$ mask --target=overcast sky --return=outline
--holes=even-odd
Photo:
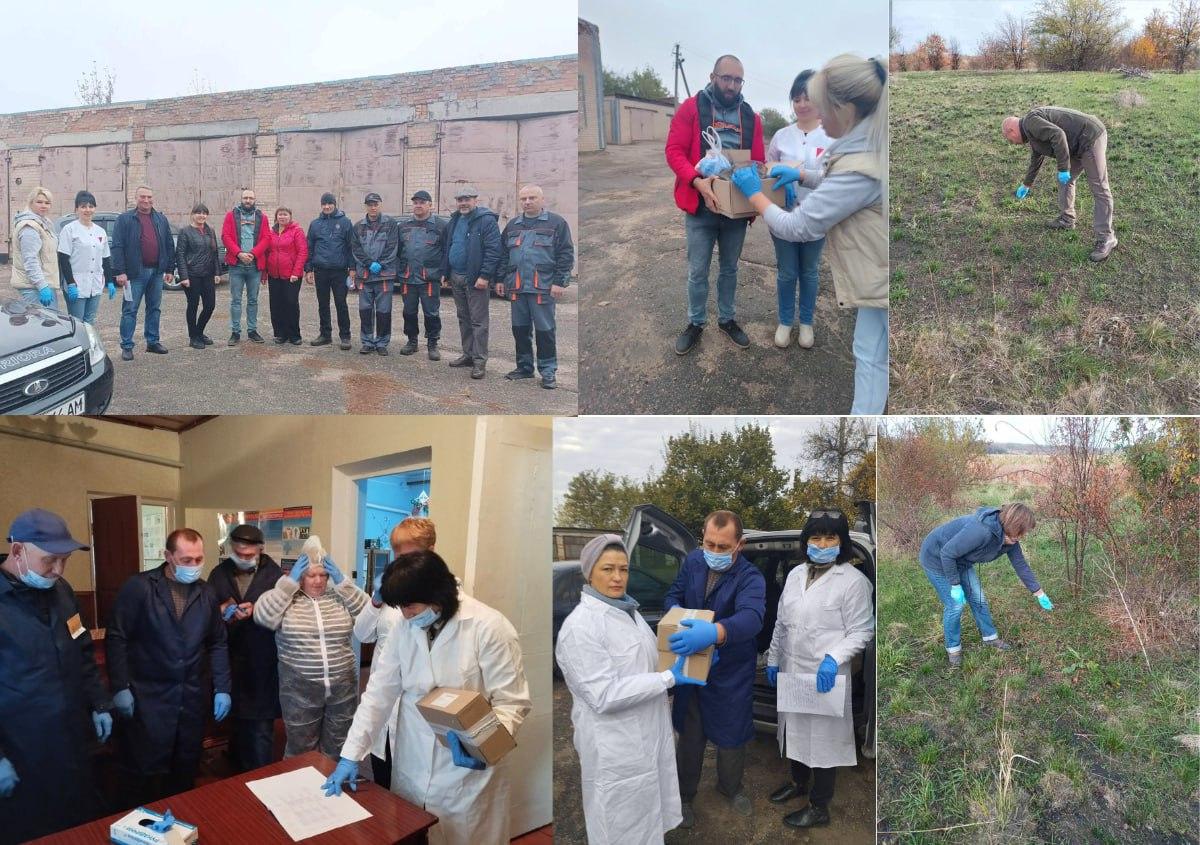
[[[936,29],[945,39],[957,38],[966,53],[976,52],[980,38],[992,32],[1008,12],[1018,18],[1030,16],[1039,3],[1035,0],[892,0],[892,24],[901,31],[901,44],[906,49],[910,49]],[[1125,18],[1133,29],[1138,30],[1155,7],[1169,12],[1170,0],[1118,0],[1117,5],[1123,9]]]
[[[579,0],[579,16],[599,27],[602,65],[608,69],[626,73],[648,64],[656,70],[669,92],[674,89],[673,45],[680,42],[685,73],[693,95],[706,84],[716,57],[730,52],[743,60],[746,81],[742,93],[755,110],[770,106],[790,117],[789,89],[797,73],[807,68],[819,69],[826,61],[843,52],[852,52],[865,57],[886,55],[888,47],[888,0],[846,0],[828,5],[768,0],[743,5],[709,0],[681,3],[668,0]],[[679,86],[681,100],[686,96],[682,80]]]
[[[272,4],[211,0],[200,3],[105,3],[59,0],[52,3],[15,1],[2,4],[4,71],[0,76],[0,113],[79,106],[75,84],[94,61],[115,71],[114,102],[185,96],[197,70],[216,92],[333,80],[576,53],[578,43],[575,4],[551,0],[523,0],[518,4],[497,0],[459,0],[444,5],[421,0],[293,0]]]
[[[790,472],[802,464],[805,435],[819,429],[824,417],[721,416],[701,417],[664,416],[592,416],[584,417],[555,418],[554,426],[554,507],[560,505],[570,479],[583,470],[608,471],[640,481],[663,467],[663,451],[668,437],[687,432],[694,422],[703,432],[719,433],[752,423],[769,427],[775,448],[777,466]],[[868,418],[873,432],[874,418]]]

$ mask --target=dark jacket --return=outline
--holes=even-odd
[[[350,250],[351,221],[339,208],[330,215],[322,214],[311,222],[307,230],[308,256],[305,267],[306,273],[316,269],[327,269],[348,270],[355,265]]]
[[[552,285],[566,288],[570,282],[570,273],[574,263],[574,248],[569,227],[563,217],[544,210],[540,216],[531,220],[521,214],[509,220],[502,234],[503,251],[496,279],[505,284],[505,294],[514,300],[520,293],[547,293]]]
[[[258,625],[251,619],[226,622],[233,689],[233,715],[238,718],[253,719],[274,719],[280,715],[278,684],[278,659],[274,632]],[[262,554],[253,578],[244,596],[238,589],[236,577],[239,570],[232,559],[226,558],[209,574],[208,583],[220,605],[231,599],[237,604],[257,601],[261,595],[271,589],[283,574],[281,568],[270,556]]]
[[[111,263],[114,276],[125,274],[131,279],[141,274],[144,268],[141,255],[141,226],[137,218],[137,209],[131,209],[119,215],[114,224],[111,246],[112,259]],[[151,210],[151,217],[158,239],[158,261],[155,270],[162,273],[173,273],[175,268],[175,249],[168,221],[165,216],[156,210]]]
[[[102,812],[95,793],[90,754],[97,744],[90,713],[109,710],[109,700],[94,659],[92,639],[86,628],[76,639],[69,634],[68,620],[79,618],[79,607],[73,590],[62,577],[48,590],[33,589],[0,573],[0,758],[8,758],[20,780],[10,798],[0,798],[0,843],[19,843],[91,820]]]
[[[423,222],[410,216],[402,219],[398,223],[403,247],[403,259],[399,277],[406,287],[410,284],[438,283],[442,277],[441,271],[442,257],[445,247],[444,239],[447,228],[446,219],[432,215]]]
[[[692,609],[709,609],[715,611],[714,620],[726,629],[727,642],[719,648],[720,660],[710,671],[706,687],[678,686],[674,694],[673,719],[677,730],[682,731],[690,695],[698,694],[704,735],[718,747],[737,747],[753,739],[753,687],[757,661],[757,636],[762,627],[765,613],[766,582],[762,573],[741,554],[718,581],[707,599],[704,595],[709,571],[701,549],[695,549],[687,556],[664,600],[664,611],[676,606]]]
[[[375,225],[371,225],[366,217],[352,227],[350,238],[350,248],[356,272],[356,278],[368,284],[395,279],[400,265],[402,248],[397,221],[390,216],[381,213]],[[381,266],[380,273],[373,273],[368,269],[373,262],[378,262]]]
[[[1006,553],[1011,565],[1030,592],[1037,592],[1041,587],[1025,558],[1019,543],[1005,544],[1003,531],[999,518],[999,507],[979,507],[975,513],[956,518],[932,530],[922,543],[920,551],[920,561],[923,567],[948,579],[953,586],[961,583],[961,573],[975,564],[992,561]]]
[[[198,760],[208,718],[213,713],[213,692],[232,692],[226,633],[212,588],[202,580],[192,583],[183,616],[177,619],[164,564],[155,569],[137,574],[124,583],[117,596],[106,633],[107,663],[111,691],[132,690],[135,701],[134,717],[128,723],[119,719],[124,735],[121,750],[125,765],[143,774],[166,773],[174,757],[182,763]]]
[[[203,233],[191,224],[181,229],[176,244],[176,260],[179,280],[189,280],[194,277],[201,278],[218,276],[224,271],[219,262],[219,252],[217,238],[213,229],[205,222]]]
[[[498,280],[497,273],[503,252],[497,214],[484,206],[477,206],[466,218],[468,227],[466,248],[467,256],[467,270],[465,277],[470,285],[480,278],[490,283]],[[450,248],[455,226],[464,215],[456,210],[450,217],[445,230],[442,263],[442,275],[447,279],[450,275]]]
[[[1044,157],[1049,156],[1056,160],[1058,171],[1071,171],[1070,160],[1080,158],[1107,129],[1097,117],[1070,109],[1045,106],[1033,109],[1019,121],[1022,138],[1028,142],[1031,150],[1031,160],[1023,184],[1032,185],[1041,166]]]

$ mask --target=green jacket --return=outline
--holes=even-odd
[[[1030,144],[1031,159],[1023,184],[1031,186],[1041,166],[1044,157],[1051,156],[1056,160],[1058,171],[1071,171],[1070,160],[1079,157],[1091,148],[1094,141],[1106,132],[1105,126],[1098,118],[1072,109],[1044,106],[1033,109],[1019,121],[1022,138]]]

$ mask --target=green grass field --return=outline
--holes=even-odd
[[[920,72],[891,77],[891,413],[1196,412],[1200,405],[1200,306],[1200,155],[1200,73],[1156,73],[1152,80],[1124,79],[1116,73],[1030,73]],[[1095,265],[1086,258],[1092,247],[1092,195],[1083,177],[1076,188],[1077,229],[1052,232],[1044,225],[1057,215],[1055,163],[1045,161],[1029,197],[1020,202],[1012,195],[1028,167],[1028,147],[1008,144],[1000,134],[1000,119],[1048,103],[1096,114],[1109,127],[1108,164],[1114,199],[1114,225],[1120,245],[1107,261]],[[1136,91],[1146,102],[1136,107],[1117,105],[1120,91]]]
[[[948,669],[941,631],[941,606],[914,556],[882,557],[879,572],[879,829],[883,843],[1196,843],[1200,764],[1196,754],[1176,743],[1175,735],[1199,733],[1196,710],[1200,689],[1195,653],[1152,657],[1153,672],[1148,672],[1140,654],[1114,654],[1115,635],[1090,613],[1088,600],[1069,597],[1060,548],[1044,527],[1025,542],[1027,556],[1056,608],[1045,614],[1003,558],[978,568],[999,634],[1017,647],[1004,654],[984,647],[968,608],[963,617],[964,664],[960,673]],[[984,505],[1010,500],[1011,492],[992,485],[978,496]],[[1085,593],[1103,588],[1100,574],[1087,572]]]

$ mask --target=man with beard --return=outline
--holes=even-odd
[[[269,244],[269,226],[263,213],[256,208],[256,197],[252,188],[242,190],[240,205],[228,212],[224,220],[222,235],[229,271],[231,301],[230,308],[231,335],[227,345],[234,346],[240,342],[242,299],[242,291],[245,290],[247,311],[246,322],[248,339],[255,343],[264,343],[263,339],[257,331],[257,321],[259,286],[265,283],[266,256]]]

